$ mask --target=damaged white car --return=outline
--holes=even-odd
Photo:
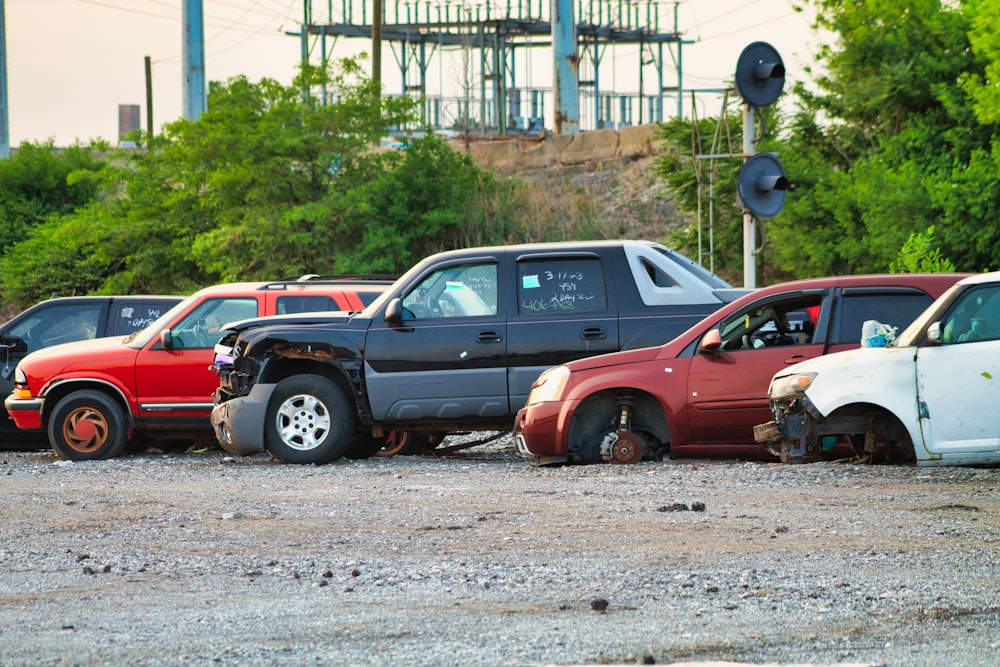
[[[868,347],[827,355],[788,367],[772,377],[769,392],[774,421],[755,426],[755,439],[787,462],[821,461],[824,452],[848,442],[857,462],[904,461],[923,466],[1000,464],[1000,271],[964,278],[938,299],[891,343],[884,347]]]

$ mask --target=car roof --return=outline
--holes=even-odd
[[[753,297],[799,289],[839,287],[843,288],[856,287],[911,286],[915,287],[928,286],[937,286],[940,290],[948,287],[962,279],[973,275],[966,273],[902,273],[898,274],[866,274],[822,277],[782,282],[761,288],[747,296]]]
[[[713,318],[721,315],[725,317],[759,299],[791,292],[819,289],[842,288],[840,289],[861,288],[909,287],[927,289],[931,297],[937,297],[963,278],[972,275],[964,273],[930,273],[904,274],[867,274],[821,277],[783,282],[757,289],[725,305],[708,317]],[[703,321],[696,324],[675,340],[685,339],[699,335],[703,327]],[[674,341],[665,344],[670,346]]]
[[[964,285],[969,284],[980,284],[1000,281],[1000,271],[996,271],[994,272],[989,272],[971,275],[960,282]]]
[[[259,282],[248,282],[226,283],[214,285],[198,290],[195,294],[202,296],[210,296],[222,294],[241,293],[260,291],[282,291],[286,292],[317,291],[328,293],[338,288],[349,292],[367,291],[371,289],[376,289],[380,292],[394,281],[388,280],[345,279],[319,280],[310,278],[305,280],[300,279]]]

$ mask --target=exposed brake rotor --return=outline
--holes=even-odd
[[[610,462],[616,464],[635,464],[642,460],[643,454],[643,446],[640,438],[635,433],[628,431],[617,431],[617,438],[611,446],[610,453],[611,455]]]

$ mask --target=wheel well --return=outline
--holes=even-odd
[[[840,407],[831,413],[825,420],[829,429],[839,435],[861,436],[866,438],[870,436],[875,444],[887,445],[891,448],[896,448],[905,460],[915,460],[915,452],[911,436],[900,418],[882,406],[868,403],[858,403]]]
[[[125,397],[118,388],[107,383],[94,380],[75,380],[56,384],[49,388],[45,395],[45,400],[41,416],[43,427],[47,428],[51,413],[55,406],[68,395],[77,391],[86,390],[98,391],[106,395],[114,401],[124,410],[129,428],[134,428],[135,424],[132,412]]]
[[[353,384],[344,371],[339,365],[308,359],[288,358],[273,358],[269,362],[262,379],[263,382],[276,383],[291,376],[301,374],[310,374],[319,375],[331,380],[344,392],[355,407],[357,406],[357,393]]]
[[[633,405],[631,415],[631,430],[644,436],[644,440],[651,438],[659,448],[669,448],[670,438],[667,418],[662,405],[656,397],[647,392],[626,387],[601,390],[585,398],[575,410],[570,427],[568,450],[571,457],[586,460],[600,460],[600,445],[605,435],[617,429],[621,397],[630,395]]]

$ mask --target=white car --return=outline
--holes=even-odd
[[[780,454],[783,461],[798,462],[821,459],[823,451],[849,442],[858,461],[894,459],[914,462],[919,466],[1000,464],[1000,271],[964,278],[944,294],[886,347],[866,347],[819,357],[783,369],[771,380],[769,396],[775,420],[755,427],[755,440]]]

